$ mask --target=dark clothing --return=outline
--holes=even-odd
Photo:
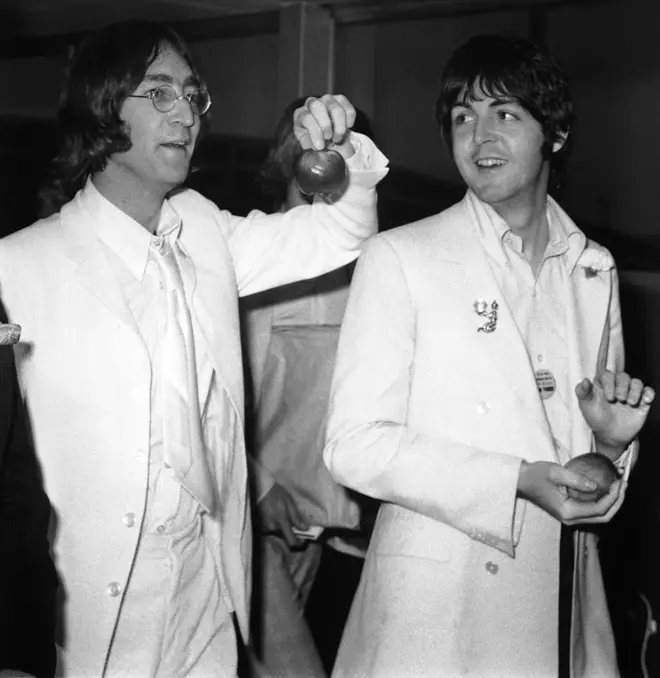
[[[57,578],[49,550],[48,536],[50,505],[43,489],[38,465],[29,433],[27,417],[18,386],[12,346],[0,346],[0,669],[11,669],[25,672],[40,677],[54,676],[56,659],[54,636]],[[6,322],[4,310],[0,308],[0,322]]]
[[[559,659],[558,678],[570,678],[570,647],[573,592],[574,566],[575,554],[574,545],[575,529],[562,525],[561,530],[560,551],[559,586],[559,601],[558,638]]]

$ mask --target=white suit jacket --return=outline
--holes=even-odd
[[[62,634],[64,664],[73,675],[100,676],[124,596],[111,596],[114,581],[124,593],[130,577],[146,498],[149,439],[151,367],[148,354],[92,226],[94,214],[85,213],[77,197],[56,214],[0,241],[0,292],[10,318],[24,328],[17,350],[20,383],[27,401],[38,456],[55,516],[53,551],[63,583],[65,600]],[[197,277],[190,310],[196,317],[219,383],[243,428],[243,390],[237,297],[332,269],[355,258],[364,239],[376,231],[375,186],[386,170],[351,172],[351,188],[333,208],[321,203],[270,216],[255,212],[243,219],[222,211],[194,191],[183,191],[170,200],[182,220],[181,243],[194,263]],[[243,437],[228,442],[220,436],[208,462],[218,494],[215,514],[207,519],[205,529],[216,537],[218,563],[243,634],[247,635],[250,569],[250,536]],[[127,527],[122,520],[128,511],[136,513],[136,528]]]
[[[335,669],[335,676],[413,677],[470,675],[506,678],[556,676],[559,521],[515,496],[521,459],[556,461],[554,445],[526,349],[490,268],[463,201],[439,215],[374,237],[367,245],[356,270],[341,335],[330,406],[326,463],[339,482],[384,501]],[[569,376],[572,384],[596,373],[598,362],[622,370],[623,352],[616,271],[612,269],[589,276],[577,265],[570,278],[567,313]],[[573,675],[606,678],[617,674],[613,643],[594,535],[579,535],[574,610]],[[574,456],[591,450],[592,435],[575,401],[571,410],[571,451]],[[497,329],[491,334],[476,331],[485,322],[472,308],[476,299],[501,302]]]

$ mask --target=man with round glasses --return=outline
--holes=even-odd
[[[241,219],[221,210],[192,190],[177,190],[187,176],[200,129],[200,117],[209,110],[210,98],[182,40],[172,31],[155,23],[130,21],[101,30],[81,43],[68,69],[59,111],[62,140],[46,199],[52,215],[0,242],[0,284],[10,320],[24,326],[16,353],[22,389],[27,400],[37,452],[56,518],[52,546],[64,588],[58,676],[236,676],[237,666],[236,624],[246,639],[250,581],[250,530],[243,435],[243,388],[237,305],[238,296],[321,274],[355,259],[363,241],[376,230],[375,185],[386,173],[386,160],[369,140],[350,132],[356,112],[340,95],[310,100],[295,113],[296,136],[304,148],[334,146],[346,159],[351,179],[345,194],[332,205],[321,202],[271,216],[256,211]]]
[[[144,98],[151,99],[154,106],[159,112],[164,113],[170,112],[177,102],[182,99],[187,99],[193,113],[198,116],[203,116],[209,109],[211,105],[211,99],[208,91],[204,88],[198,88],[178,96],[175,89],[169,85],[162,85],[149,90],[145,94],[141,95],[134,94],[128,96],[131,98]]]

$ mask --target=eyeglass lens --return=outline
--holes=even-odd
[[[152,101],[156,109],[162,112],[167,112],[171,110],[179,98],[173,88],[168,85],[162,85],[153,91]],[[208,110],[210,106],[210,98],[208,92],[203,89],[198,89],[184,96],[188,99],[193,113],[200,116],[205,114]]]

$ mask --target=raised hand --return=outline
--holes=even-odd
[[[347,139],[348,133],[354,124],[356,116],[355,109],[345,96],[327,94],[319,98],[310,97],[306,100],[305,104],[294,112],[294,133],[303,149],[312,149],[321,150],[326,148],[338,151],[347,159],[355,153],[353,147]]]
[[[632,378],[625,372],[614,373],[606,370],[592,381],[586,378],[576,386],[575,390],[583,416],[592,430],[599,449],[615,460],[635,438],[645,422],[656,394],[652,388],[644,385],[640,379]]]

